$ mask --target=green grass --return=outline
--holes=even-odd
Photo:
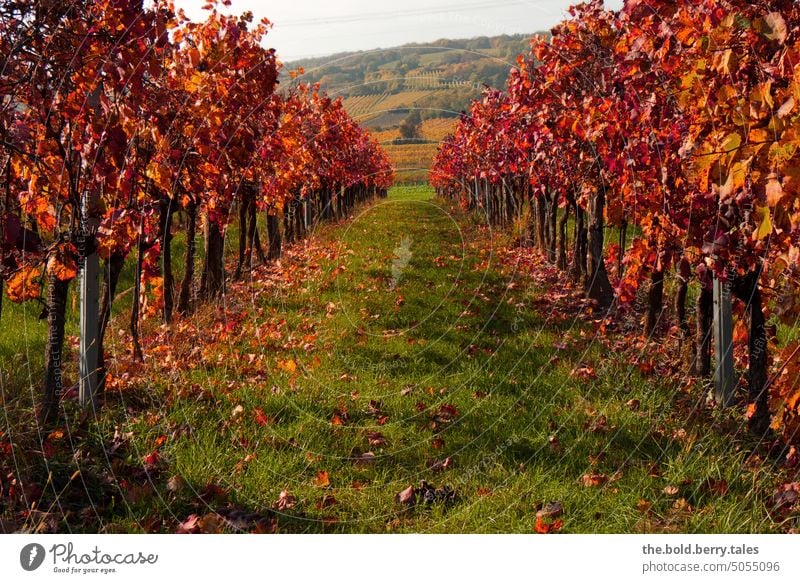
[[[543,292],[535,281],[507,274],[493,253],[509,241],[501,234],[489,232],[433,196],[428,187],[397,187],[387,200],[363,209],[348,224],[324,227],[315,236],[323,242],[339,240],[344,250],[293,293],[265,292],[254,283],[252,297],[230,304],[252,327],[262,324],[266,314],[285,320],[283,339],[316,333],[312,349],[266,347],[248,336],[221,344],[222,365],[209,358],[205,367],[141,379],[137,387],[114,397],[98,422],[90,422],[85,430],[73,424],[75,450],[89,452],[84,456],[56,456],[48,461],[55,477],[45,485],[39,506],[52,508],[59,492],[61,530],[119,532],[175,529],[179,520],[226,506],[266,513],[284,489],[296,497],[296,505],[277,514],[280,532],[532,532],[538,504],[558,500],[564,507],[564,533],[671,532],[776,532],[782,529],[765,512],[778,477],[767,465],[745,463],[753,444],[739,433],[720,428],[742,426],[735,413],[704,412],[702,421],[690,421],[676,413],[676,403],[701,398],[657,377],[644,377],[624,357],[605,353],[578,322],[556,320],[530,306]],[[395,502],[395,494],[421,480],[456,490],[453,503],[407,508]],[[116,426],[133,439],[114,460],[116,473],[128,476],[125,488],[118,488],[102,452]],[[31,326],[31,313],[3,314],[3,355],[25,348],[26,338],[13,338],[6,324]],[[142,475],[141,461],[161,435],[167,436],[156,471]],[[247,353],[265,353],[270,374],[255,374],[244,364]],[[226,501],[200,503],[196,494],[213,483],[226,492]],[[32,476],[42,476],[41,461],[33,451],[21,452]],[[582,476],[599,472],[612,479],[602,487],[584,487]],[[570,372],[585,363],[596,368],[596,379],[580,380]],[[78,520],[89,493],[98,504],[88,519]],[[710,480],[724,480],[729,489],[720,495],[703,486]],[[457,415],[449,421],[434,418],[444,405],[455,407]],[[291,359],[300,367],[295,375],[275,365]],[[259,407],[272,421],[260,426],[252,414]],[[369,450],[376,458],[370,463],[356,463],[355,458]],[[369,443],[368,432],[381,432],[386,443]],[[330,486],[315,485],[316,475],[327,471]],[[171,477],[181,476],[184,487],[167,489]],[[449,468],[437,472],[429,466],[449,458]],[[79,468],[83,483],[67,480]],[[335,425],[331,420],[346,413],[345,424]],[[666,486],[676,486],[677,494],[663,493]],[[637,399],[636,411],[625,403]]]

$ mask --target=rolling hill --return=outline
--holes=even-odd
[[[302,68],[304,72],[299,78],[303,82],[318,82],[331,96],[341,96],[349,113],[372,131],[392,157],[398,172],[398,183],[425,183],[439,141],[452,130],[460,112],[468,107],[470,101],[479,96],[485,86],[502,87],[519,54],[527,52],[530,38],[539,32],[528,35],[507,35],[456,40],[444,39],[425,44],[410,44],[386,49],[338,54],[286,63],[284,69],[285,79],[288,83],[288,71]]]

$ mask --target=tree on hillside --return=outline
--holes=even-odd
[[[406,140],[415,139],[419,139],[420,137],[421,116],[419,110],[412,110],[399,126],[400,135],[402,139]]]

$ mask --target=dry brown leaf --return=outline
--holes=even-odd
[[[583,475],[581,479],[584,486],[587,487],[596,487],[601,486],[608,481],[608,477],[601,473],[592,473]]]
[[[402,491],[396,495],[395,499],[398,503],[408,505],[413,505],[416,500],[416,495],[414,486],[412,485]]]

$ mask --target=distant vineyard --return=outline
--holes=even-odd
[[[431,95],[434,92],[430,90],[416,90],[393,94],[386,93],[378,94],[349,97],[344,100],[345,107],[350,114],[354,116],[364,116],[389,110],[402,109],[416,106],[422,99]]]
[[[391,128],[386,130],[374,131],[373,130],[372,134],[378,142],[385,145],[389,145],[393,141],[400,138],[400,133],[399,128]]]
[[[396,183],[403,184],[427,181],[428,177],[438,145],[432,142],[431,144],[395,145],[386,144],[383,149],[387,152],[396,172]]]
[[[439,118],[424,120],[420,128],[420,136],[424,139],[432,141],[439,142],[455,130],[457,120],[450,118]],[[372,134],[379,143],[388,146],[395,140],[400,138],[400,133],[399,128],[391,128],[372,132]]]
[[[356,116],[362,115],[374,112],[378,110],[377,104],[386,98],[388,94],[384,94],[368,95],[349,97],[344,100],[344,105],[346,109],[351,115]]]
[[[445,137],[453,132],[457,124],[457,120],[454,118],[438,118],[436,119],[429,119],[424,121],[421,127],[421,133],[423,138],[433,141],[442,141]]]

